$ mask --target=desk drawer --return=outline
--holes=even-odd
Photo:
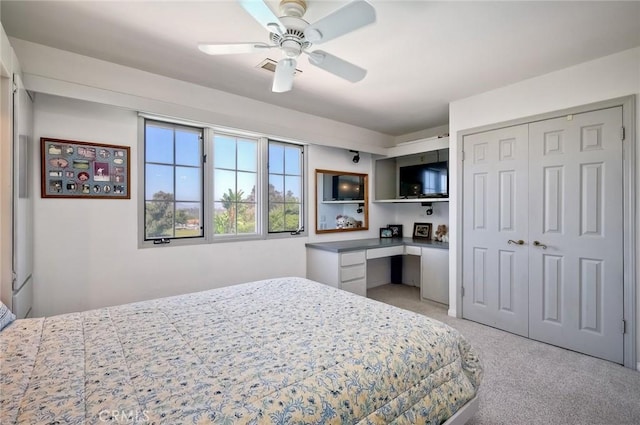
[[[404,246],[401,245],[399,246],[388,247],[369,249],[366,252],[366,258],[369,259],[381,258],[386,257],[398,255],[404,255]]]
[[[365,278],[366,266],[364,264],[346,267],[342,267],[340,271],[340,281],[344,283],[344,282],[362,278]]]
[[[340,266],[349,266],[359,264],[365,264],[365,255],[364,251],[355,251],[353,252],[348,252],[340,254]]]
[[[341,284],[341,289],[350,292],[366,297],[367,290],[366,286],[366,279],[359,279],[352,281],[346,282]]]

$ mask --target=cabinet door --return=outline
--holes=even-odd
[[[422,248],[421,263],[421,297],[444,304],[449,304],[449,251],[445,249],[431,248]]]

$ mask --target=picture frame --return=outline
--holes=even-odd
[[[130,147],[115,145],[50,138],[42,137],[41,142],[41,198],[79,198],[102,199],[130,199]]]
[[[432,223],[414,223],[413,234],[413,239],[421,239],[430,240],[432,232]]]
[[[384,228],[380,228],[379,232],[380,238],[391,238],[393,237],[393,233],[392,230],[386,227]]]
[[[395,224],[391,224],[387,225],[387,228],[391,229],[392,231],[393,238],[402,238],[403,236],[403,225]]]

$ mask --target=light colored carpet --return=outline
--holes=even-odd
[[[566,424],[605,425],[640,424],[640,373],[613,363],[521,337],[473,322],[447,316],[447,307],[434,302],[420,301],[419,288],[402,285],[389,284],[368,290],[368,297],[440,320],[459,330],[477,350],[484,364],[485,372],[480,391],[480,409],[468,425]]]

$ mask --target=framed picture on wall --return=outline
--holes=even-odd
[[[392,232],[392,237],[397,238],[402,238],[403,236],[403,226],[401,225],[394,224],[390,224],[387,226]]]
[[[111,145],[49,138],[42,137],[41,142],[41,198],[75,198],[130,199],[130,148],[126,146]]]
[[[414,223],[413,234],[413,239],[431,239],[432,229],[432,223]]]

